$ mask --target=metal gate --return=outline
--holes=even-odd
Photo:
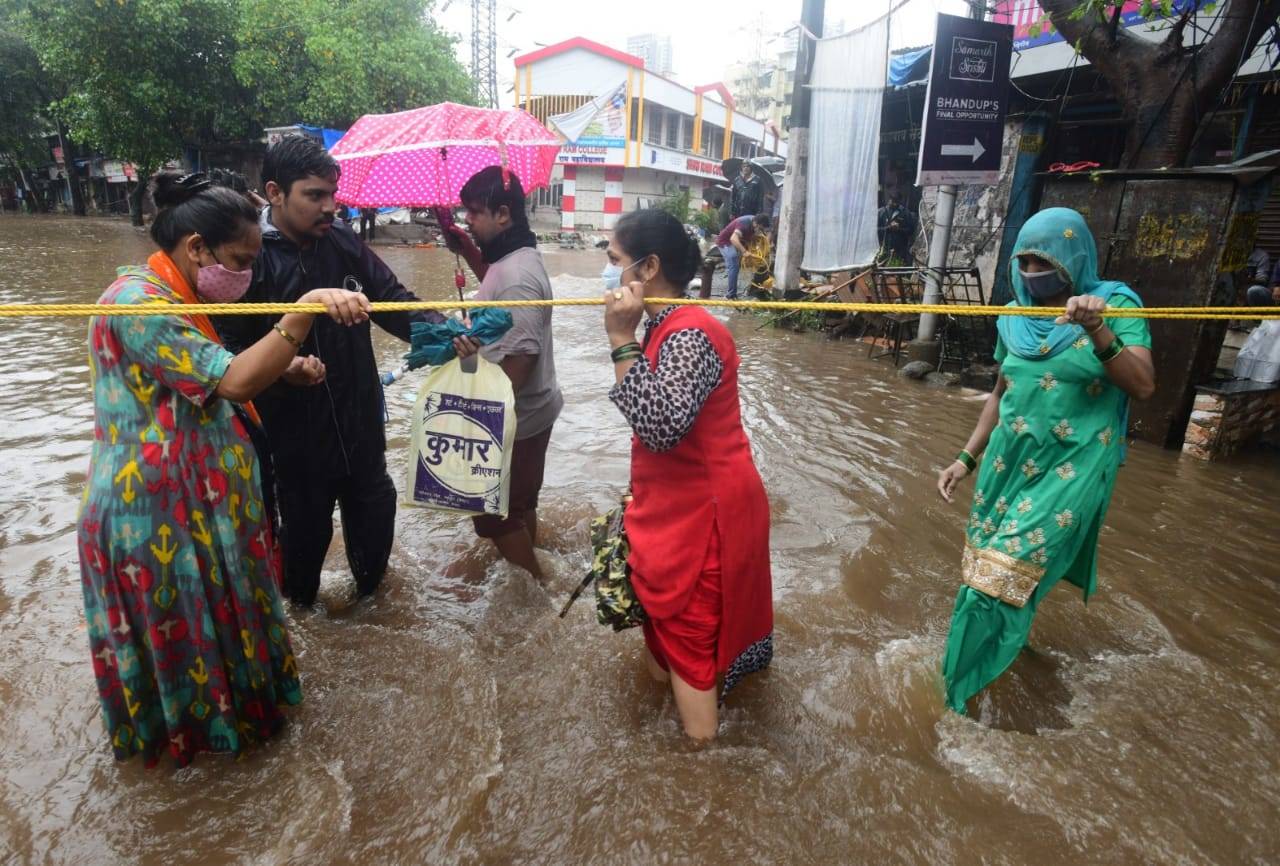
[[[1137,291],[1146,306],[1189,307],[1232,303],[1220,290],[1220,273],[1241,269],[1251,250],[1280,151],[1271,151],[1231,165],[1161,171],[1108,171],[1076,176],[1047,176],[1041,207],[1071,206],[1083,214],[1097,241],[1101,277],[1125,282]],[[1195,386],[1213,375],[1225,332],[1226,322],[1152,320],[1151,328],[1157,389],[1152,399],[1132,405],[1130,433],[1139,438],[1167,447],[1180,446],[1192,405]]]

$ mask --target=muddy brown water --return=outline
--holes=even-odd
[[[99,717],[85,633],[73,528],[92,435],[84,319],[0,320],[0,861],[15,863],[477,863],[832,863],[1273,863],[1280,860],[1280,469],[1273,454],[1207,466],[1139,443],[1130,451],[1101,541],[1100,593],[1086,606],[1064,585],[1043,604],[1026,653],[967,719],[943,711],[937,669],[956,587],[966,504],[944,505],[933,491],[935,470],[959,447],[977,416],[980,397],[903,383],[859,345],[765,328],[751,315],[726,316],[741,351],[744,416],[771,500],[777,655],[773,667],[733,694],[716,744],[696,749],[682,739],[670,696],[645,677],[638,635],[599,628],[586,601],[561,620],[556,610],[586,565],[587,519],[606,508],[627,480],[628,431],[605,395],[613,379],[597,309],[561,309],[554,319],[566,408],[552,439],[542,511],[549,590],[496,562],[458,517],[402,507],[390,573],[374,600],[346,607],[346,565],[335,541],[322,590],[326,607],[290,614],[306,698],[281,737],[239,761],[204,755],[185,771],[114,762]],[[120,221],[0,217],[0,302],[92,302],[122,264],[140,262],[150,250],[145,236]],[[423,297],[451,294],[453,258],[439,251],[384,247],[386,261]],[[598,292],[600,253],[547,254],[558,294],[583,297]],[[388,388],[392,470],[399,483],[415,377]],[[391,366],[404,348],[384,335],[376,342],[381,364]]]

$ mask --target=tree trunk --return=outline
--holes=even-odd
[[[140,227],[144,225],[143,208],[143,201],[147,186],[147,179],[152,173],[149,168],[145,170],[141,167],[135,167],[138,178],[128,196],[130,211],[131,224]]]
[[[1189,82],[1188,59],[1180,63],[1151,67],[1141,64],[1129,64],[1131,80],[1139,83],[1120,94],[1123,112],[1127,125],[1125,147],[1120,167],[1130,169],[1151,169],[1176,166],[1188,159],[1198,124],[1197,97]]]
[[[71,194],[73,213],[77,216],[86,216],[86,208],[84,200],[83,191],[78,179],[75,163],[76,148],[74,143],[68,136],[65,127],[60,121],[57,125],[57,131],[62,148],[66,170],[65,175]]]
[[[1145,169],[1182,165],[1189,161],[1198,126],[1213,112],[1237,72],[1242,59],[1248,57],[1280,16],[1280,0],[1222,0],[1220,23],[1211,37],[1187,47],[1183,33],[1194,25],[1194,5],[1168,19],[1167,34],[1160,42],[1147,41],[1119,27],[1121,3],[1103,4],[1111,17],[1109,28],[1091,13],[1077,16],[1082,0],[1039,0],[1058,32],[1087,58],[1107,82],[1121,106],[1127,126],[1125,153],[1119,167]]]

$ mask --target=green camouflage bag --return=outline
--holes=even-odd
[[[623,513],[628,496],[623,505],[593,519],[590,525],[590,535],[593,551],[592,567],[561,610],[560,616],[564,617],[573,603],[594,580],[598,622],[619,631],[639,625],[645,621],[646,614],[633,589],[630,579],[630,568],[627,562],[630,550],[623,521]]]

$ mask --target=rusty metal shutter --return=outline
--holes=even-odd
[[[1269,253],[1274,263],[1280,255],[1280,183],[1273,179],[1273,185],[1267,202],[1260,217],[1256,244]],[[1257,110],[1258,119],[1263,121],[1256,126],[1249,137],[1249,153],[1255,153],[1280,148],[1280,120],[1272,110],[1261,110],[1271,100],[1260,98]]]

